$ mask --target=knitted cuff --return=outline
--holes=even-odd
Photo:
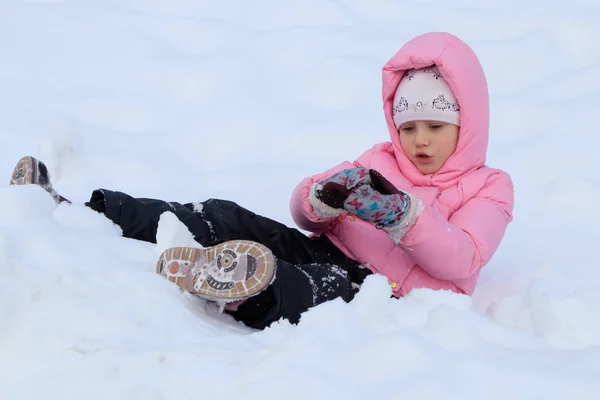
[[[329,206],[317,198],[315,194],[316,187],[319,183],[318,182],[312,184],[309,190],[309,194],[308,199],[313,208],[315,213],[319,218],[324,219],[329,219],[334,218],[342,214],[346,210],[334,208]]]
[[[410,194],[407,195],[410,197],[410,207],[404,219],[397,225],[387,228],[383,228],[387,231],[390,238],[396,245],[400,244],[402,239],[412,227],[413,227],[424,208],[422,201],[416,198]]]

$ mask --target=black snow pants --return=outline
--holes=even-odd
[[[347,302],[351,300],[371,271],[345,255],[324,235],[310,238],[298,230],[286,226],[278,222],[256,214],[228,200],[210,199],[203,202],[185,204],[145,198],[134,198],[122,192],[99,189],[93,192],[87,206],[103,214],[121,228],[125,237],[155,243],[160,215],[167,211],[174,213],[182,223],[186,225],[198,243],[207,248],[226,241],[238,239],[255,241],[267,246],[277,259],[277,271],[275,280],[267,289],[240,305],[237,311],[226,311],[235,319],[253,328],[262,329],[283,318],[295,324],[299,321],[301,314],[312,307],[329,300],[340,298]]]

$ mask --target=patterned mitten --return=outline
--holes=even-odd
[[[345,210],[365,221],[373,223],[377,228],[386,230],[396,245],[406,233],[414,224],[422,209],[421,202],[408,193],[399,190],[380,173],[374,169],[354,168],[339,172],[317,183],[314,190],[314,197],[321,205],[312,202],[316,212],[322,217],[334,217]]]
[[[357,188],[363,185],[371,183],[369,170],[365,168],[354,168],[341,171],[317,183],[314,194],[316,198],[328,206],[337,209],[343,209],[345,201],[352,192]]]
[[[371,187],[381,194],[387,195],[392,194],[397,194],[402,193],[380,173],[376,170],[370,168],[369,173],[371,180]]]
[[[392,194],[382,194],[368,185],[363,185],[349,195],[343,206],[348,212],[357,216],[363,220],[374,224],[379,228],[392,228],[403,223],[404,219],[409,213],[413,201],[412,197],[406,193],[400,192]]]

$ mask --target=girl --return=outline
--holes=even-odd
[[[368,274],[377,273],[387,277],[395,297],[401,297],[415,288],[441,289],[471,295],[475,288],[479,273],[495,253],[512,218],[514,195],[511,179],[505,172],[485,166],[489,126],[489,102],[485,75],[476,56],[467,44],[449,33],[430,33],[416,37],[404,45],[383,68],[383,107],[391,141],[375,145],[353,162],[347,162],[301,181],[291,197],[291,211],[297,226],[314,233],[310,237],[270,219],[255,214],[229,201],[212,199],[199,203],[183,204],[152,199],[136,199],[124,193],[101,189],[94,191],[87,205],[118,224],[126,237],[155,242],[159,216],[166,211],[172,212],[187,226],[204,249],[175,248],[164,251],[157,264],[157,272],[187,291],[221,304],[226,312],[251,327],[262,329],[283,317],[293,323],[299,322],[301,313],[318,304],[338,297],[350,301]],[[42,162],[25,156],[15,168],[11,184],[40,183],[58,202],[68,201],[53,190],[48,173]]]

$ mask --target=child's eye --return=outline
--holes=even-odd
[[[439,124],[433,124],[435,125],[430,125],[430,128],[434,130],[440,129],[443,125]]]
[[[409,127],[405,127],[401,128],[401,131],[404,132],[412,132],[414,129],[414,127],[407,126]]]

